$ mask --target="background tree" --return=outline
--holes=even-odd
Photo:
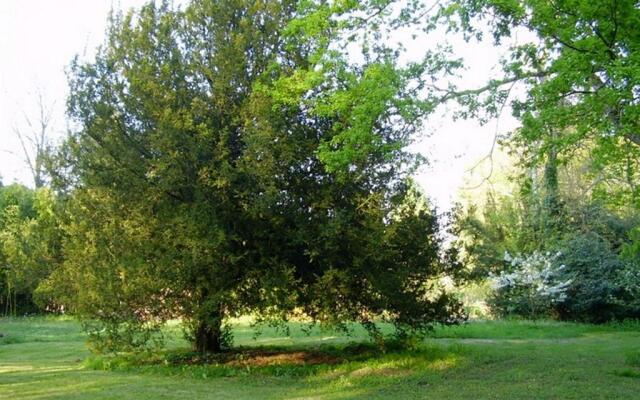
[[[0,188],[0,280],[2,297],[0,300],[5,314],[39,312],[51,305],[46,297],[38,297],[37,292],[51,273],[62,261],[62,236],[57,199],[50,190],[42,188],[34,191],[23,186],[16,184]]]
[[[524,83],[527,96],[512,103],[515,114],[522,122],[522,129],[515,131],[512,139],[524,149],[529,148],[532,158],[542,161],[551,153],[560,160],[572,157],[577,149],[589,147],[595,166],[607,174],[618,170],[626,182],[627,200],[637,206],[636,188],[638,179],[636,175],[639,138],[637,89],[640,67],[635,53],[640,43],[636,27],[640,17],[636,2],[630,0],[582,1],[547,1],[527,0],[506,2],[505,1],[454,1],[444,10],[460,17],[453,24],[471,35],[481,36],[482,29],[488,25],[495,41],[499,42],[510,35],[512,31],[523,30],[533,33],[534,41],[512,47],[504,64],[504,76],[489,83],[487,93],[498,93],[500,87],[516,82]],[[548,135],[549,128],[560,134]]]
[[[24,159],[32,175],[34,187],[37,189],[44,186],[46,177],[46,170],[47,156],[52,152],[51,141],[52,137],[53,113],[53,104],[47,104],[42,91],[38,90],[36,96],[36,105],[38,114],[35,119],[24,113],[24,120],[27,129],[14,128],[14,132],[20,142],[23,152]]]
[[[608,203],[601,202],[589,167],[590,161],[584,151],[582,158],[558,166],[557,172],[558,202],[572,206],[562,208],[561,213],[555,216],[555,227],[550,231],[546,212],[547,196],[544,190],[531,188],[544,188],[545,166],[538,167],[536,173],[531,173],[531,168],[518,167],[516,159],[503,168],[515,175],[512,186],[506,193],[493,190],[486,190],[487,201],[478,202],[478,192],[456,215],[457,243],[463,250],[465,264],[481,282],[487,275],[495,287],[487,299],[493,312],[501,316],[512,315],[598,322],[636,318],[638,310],[637,304],[631,295],[639,284],[637,264],[629,251],[634,244],[629,232],[638,225],[638,213],[624,212]],[[505,263],[505,254],[511,255]],[[506,171],[496,170],[498,175]]]
[[[34,217],[33,202],[33,194],[32,190],[17,184],[0,187],[0,231],[4,232],[11,221],[16,219],[23,220]],[[18,310],[18,303],[23,303],[22,294],[18,297],[18,292],[14,289],[15,285],[10,278],[10,269],[4,249],[0,247],[0,262],[1,268],[0,272],[1,298],[2,311],[5,315],[10,314],[15,314]],[[21,313],[24,310],[20,309]]]

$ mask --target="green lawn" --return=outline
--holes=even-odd
[[[232,399],[244,398],[305,399],[376,399],[640,399],[640,325],[596,326],[548,322],[477,322],[458,327],[441,329],[414,350],[375,352],[371,346],[348,344],[353,341],[366,341],[364,333],[357,329],[351,338],[332,332],[314,331],[306,337],[294,324],[289,337],[283,337],[268,329],[256,340],[246,324],[239,323],[235,330],[236,345],[244,348],[246,357],[251,358],[251,349],[259,348],[265,362],[256,364],[236,356],[233,363],[221,365],[174,365],[171,361],[175,351],[161,356],[155,365],[133,360],[94,358],[86,349],[79,325],[71,319],[27,318],[0,320],[0,390],[0,399]],[[328,364],[298,365],[296,359],[304,350],[326,358]],[[176,348],[184,345],[173,328],[170,346]]]

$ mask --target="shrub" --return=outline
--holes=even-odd
[[[514,257],[505,252],[506,265],[502,273],[490,276],[494,291],[489,301],[492,311],[501,316],[515,315],[530,318],[549,317],[595,323],[636,318],[640,318],[640,267],[635,258],[628,255],[621,257],[612,249],[612,244],[602,236],[592,231],[574,236],[557,243],[555,254],[534,252],[529,255]]]
[[[566,291],[567,299],[557,306],[560,318],[564,319],[598,323],[635,317],[631,302],[636,301],[634,297],[639,283],[637,272],[614,252],[609,241],[594,232],[587,232],[562,241],[558,246],[560,253],[559,261],[566,266],[561,272],[560,279],[571,279],[571,284]]]
[[[572,283],[571,279],[561,279],[562,272],[566,267],[556,262],[560,254],[541,253],[536,251],[529,255],[513,257],[506,252],[504,259],[508,266],[504,271],[497,275],[492,275],[491,279],[494,290],[494,294],[489,298],[489,303],[493,311],[500,316],[516,315],[531,318],[545,317],[552,314],[557,304],[564,303],[567,299],[566,290]]]
[[[640,319],[640,263],[622,258],[625,262],[624,267],[617,271],[615,278],[618,290],[614,301],[620,312],[616,319]]]

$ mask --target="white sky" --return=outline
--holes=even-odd
[[[0,175],[4,184],[15,182],[31,185],[31,180],[14,127],[25,130],[24,114],[35,119],[38,111],[36,97],[38,91],[44,95],[46,104],[54,107],[53,131],[56,138],[63,137],[65,130],[64,106],[67,90],[65,68],[76,54],[91,56],[104,37],[107,15],[112,6],[119,8],[140,7],[146,0],[0,0]],[[418,174],[417,179],[441,209],[446,209],[455,198],[468,169],[477,160],[489,152],[496,129],[495,122],[483,127],[472,121],[452,122],[449,116],[435,118],[428,123],[429,131],[433,134],[414,148],[430,158],[431,165]],[[469,45],[456,40],[456,51],[468,61],[470,66],[462,82],[465,86],[474,87],[481,86],[492,73],[499,59],[499,52],[490,43]],[[502,132],[515,128],[516,124],[506,109],[498,130]],[[418,52],[424,48],[424,43],[405,44],[411,51]]]

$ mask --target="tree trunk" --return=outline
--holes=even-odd
[[[543,228],[545,237],[550,238],[560,227],[561,205],[559,192],[558,171],[558,157],[556,145],[553,143],[547,154],[547,158],[544,170],[543,181],[544,179],[543,208],[542,216],[543,218]],[[556,139],[557,133],[551,132],[552,141]]]
[[[222,349],[223,340],[222,335],[222,314],[220,313],[214,316],[209,316],[206,319],[199,321],[195,333],[194,331],[195,343],[195,350],[201,353],[216,352],[220,352]]]
[[[557,150],[554,144],[549,151],[544,173],[545,197],[545,204],[548,214],[553,217],[557,216],[559,213],[559,193],[558,170]]]

